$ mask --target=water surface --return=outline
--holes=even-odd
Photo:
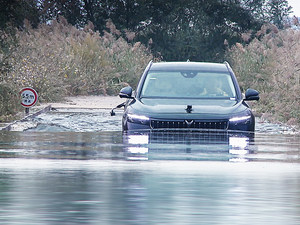
[[[27,121],[21,124],[16,124],[15,131],[0,131],[0,224],[227,224],[300,224],[300,139],[298,134],[285,134],[277,129],[259,125],[254,139],[239,133],[230,134],[226,133],[150,133],[122,134],[120,127],[121,114],[110,118],[107,111],[69,111],[65,110],[41,115],[33,120]]]

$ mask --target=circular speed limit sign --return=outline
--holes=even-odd
[[[22,106],[27,108],[31,107],[36,104],[38,97],[38,95],[36,91],[32,88],[26,87],[28,88],[25,88],[20,91],[21,99],[21,104]]]

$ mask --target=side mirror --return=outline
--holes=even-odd
[[[243,100],[247,101],[251,101],[255,100],[258,101],[260,99],[259,94],[259,92],[253,89],[247,89],[245,95],[245,99]]]
[[[129,86],[122,88],[119,94],[119,97],[122,98],[128,98],[132,99],[135,97],[132,97],[132,91],[133,91],[131,87]]]

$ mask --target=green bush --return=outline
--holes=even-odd
[[[300,110],[299,106],[300,100],[300,51],[300,31],[291,29],[279,30],[272,25],[264,25],[255,39],[245,46],[239,43],[229,50],[227,55],[238,78],[243,89],[254,88],[260,91],[261,99],[256,107],[259,112],[268,115],[272,115],[272,118],[278,121],[287,122],[291,124],[300,123]]]

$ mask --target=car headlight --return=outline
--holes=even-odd
[[[129,122],[135,123],[146,124],[144,125],[149,124],[150,118],[146,116],[142,115],[134,114],[128,114],[127,117]]]
[[[228,120],[231,122],[241,122],[245,121],[245,122],[251,118],[251,115],[247,115],[245,116],[233,117]]]

